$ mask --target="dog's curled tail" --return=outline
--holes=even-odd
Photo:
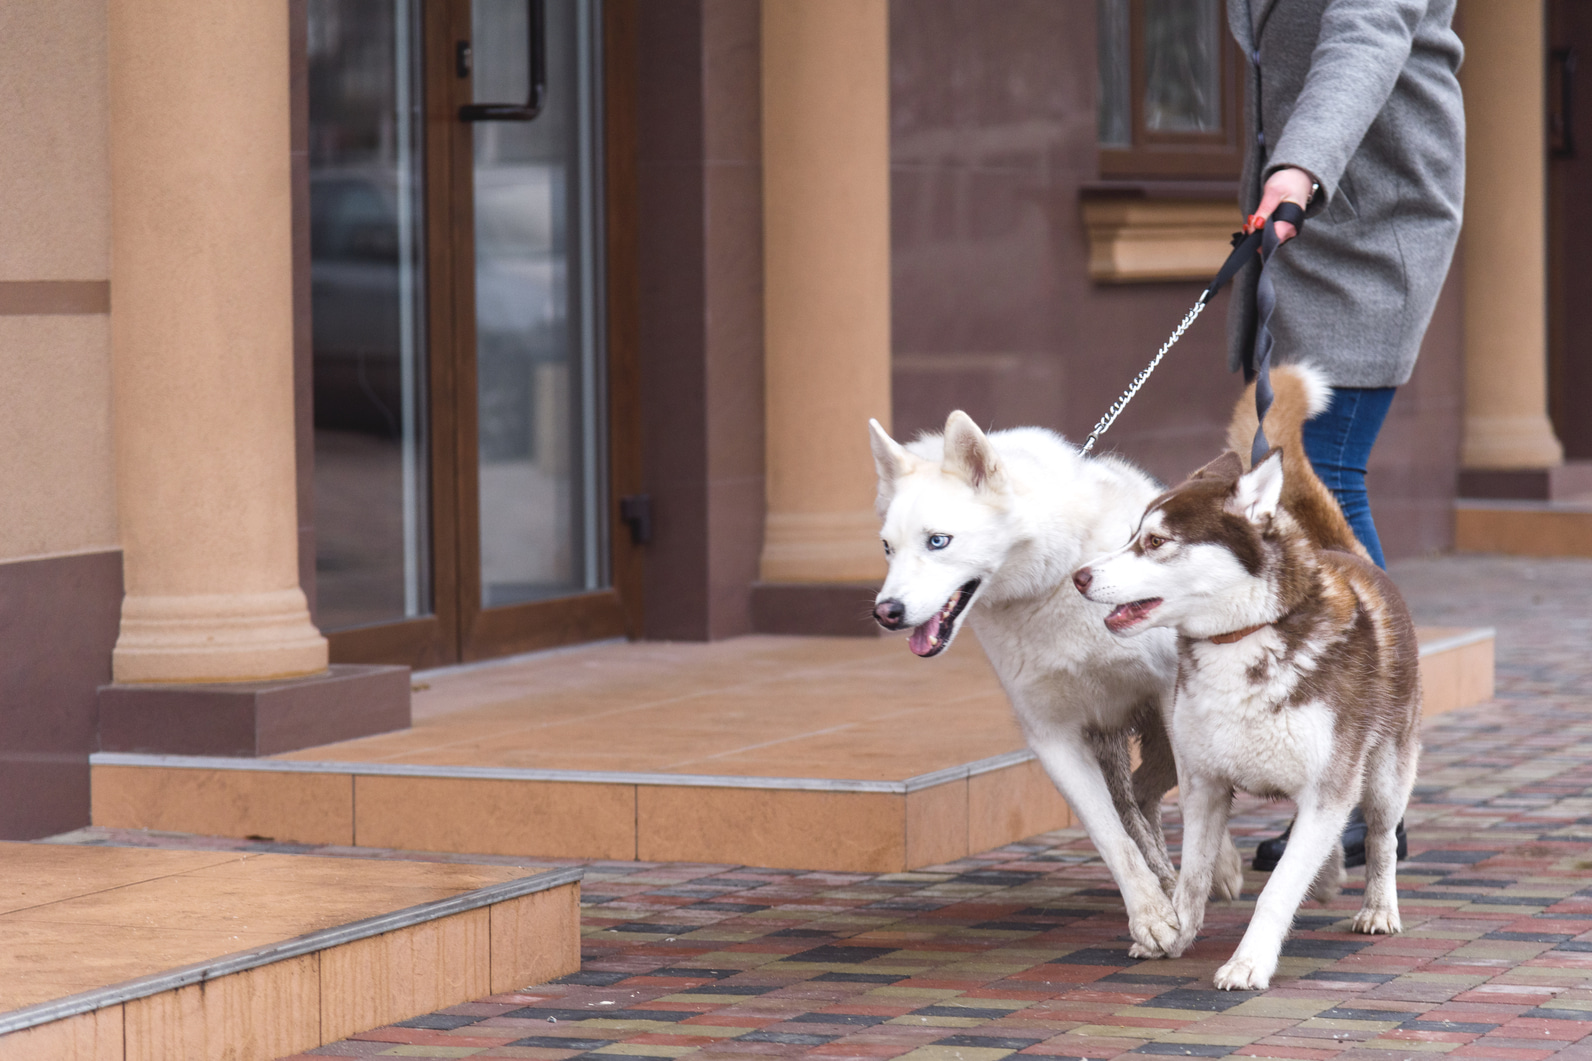
[[[1275,397],[1265,419],[1265,434],[1272,447],[1281,449],[1284,468],[1282,507],[1294,517],[1318,547],[1349,552],[1369,561],[1369,555],[1355,536],[1331,491],[1320,481],[1305,453],[1301,432],[1305,421],[1326,410],[1332,399],[1331,387],[1319,370],[1305,365],[1292,364],[1273,367],[1270,375]],[[1250,383],[1236,403],[1228,431],[1228,442],[1248,471],[1251,446],[1257,423],[1254,400],[1255,383]]]

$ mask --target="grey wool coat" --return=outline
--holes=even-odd
[[[1309,172],[1320,185],[1301,236],[1278,249],[1271,262],[1278,302],[1270,323],[1276,363],[1306,362],[1321,368],[1335,387],[1387,387],[1407,382],[1448,270],[1461,224],[1464,184],[1464,112],[1456,74],[1464,51],[1451,25],[1456,0],[1227,0],[1230,29],[1246,56],[1246,159],[1239,202],[1246,215],[1256,209],[1265,177],[1289,165]],[[1240,273],[1229,308],[1229,368],[1238,370],[1254,347],[1256,264]]]

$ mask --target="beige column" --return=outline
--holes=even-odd
[[[1468,468],[1507,469],[1541,468],[1561,464],[1564,456],[1547,414],[1546,269],[1546,207],[1543,0],[1484,0],[1462,6],[1466,59],[1462,69],[1467,121],[1467,201],[1463,236],[1466,403],[1462,463]]]
[[[768,582],[824,582],[866,580],[883,576],[884,565],[872,503],[875,481],[867,434],[867,418],[890,422],[889,90],[887,0],[762,0],[762,101],[765,240],[766,464],[768,509],[760,577]]]
[[[109,0],[112,225],[112,336],[118,515],[125,560],[126,595],[112,669],[118,682],[256,679],[311,674],[327,667],[327,644],[310,621],[297,571],[291,311],[288,4],[264,2],[201,3],[196,0]]]

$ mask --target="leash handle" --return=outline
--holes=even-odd
[[[1274,399],[1274,391],[1268,378],[1273,341],[1269,328],[1269,320],[1275,308],[1276,295],[1272,277],[1267,267],[1272,256],[1281,244],[1274,227],[1278,221],[1290,223],[1301,233],[1304,221],[1304,209],[1290,200],[1279,204],[1261,231],[1261,271],[1256,290],[1257,325],[1254,365],[1256,387],[1255,394],[1257,426],[1251,449],[1251,469],[1259,464],[1271,449],[1264,432],[1264,418]]]
[[[1283,201],[1278,205],[1270,219],[1265,219],[1265,227],[1258,226],[1247,234],[1241,231],[1233,234],[1232,243],[1233,249],[1214,278],[1198,299],[1201,304],[1208,303],[1251,259],[1253,254],[1263,250],[1264,233],[1273,221],[1282,221],[1293,225],[1297,232],[1302,232],[1305,218],[1305,210],[1292,201]],[[1259,215],[1251,215],[1258,219]]]

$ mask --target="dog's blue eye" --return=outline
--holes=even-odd
[[[882,543],[886,557],[893,555],[893,550],[891,546],[888,542],[882,542]]]
[[[939,550],[943,549],[949,545],[952,539],[951,535],[941,534],[933,534],[928,537],[927,542],[928,548],[932,550]]]

